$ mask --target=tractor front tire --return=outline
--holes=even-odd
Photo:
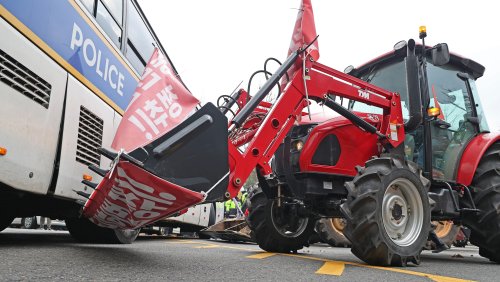
[[[66,226],[72,237],[79,242],[84,243],[96,243],[119,244],[130,244],[139,236],[140,229],[130,230],[116,230],[105,228],[100,227],[91,222],[85,218],[73,218],[65,220]]]
[[[341,206],[341,210],[348,221],[343,233],[352,243],[351,252],[362,260],[371,265],[389,266],[406,266],[407,262],[420,263],[420,254],[427,241],[430,227],[430,208],[427,190],[428,180],[422,177],[415,164],[388,157],[374,158],[367,162],[364,168],[358,167],[358,175],[350,182],[346,182],[345,186],[348,191],[347,201]]]
[[[496,263],[500,263],[500,143],[494,143],[485,153],[481,159],[473,178],[471,185],[475,190],[474,195],[474,201],[477,208],[482,211],[477,215],[470,215],[465,218],[464,222],[471,230],[470,242],[479,247],[479,254],[487,258]]]
[[[277,209],[279,209],[276,199],[268,199],[264,193],[259,188],[250,198],[250,206],[249,210],[248,223],[252,233],[252,237],[261,248],[266,251],[271,252],[287,253],[294,252],[308,245],[309,239],[314,231],[315,222],[309,218],[293,218],[292,214],[288,219],[289,221],[277,220]],[[290,224],[290,222],[295,222],[295,224]]]
[[[351,242],[347,239],[343,233],[345,226],[345,218],[324,218],[317,221],[316,230],[322,242],[326,243],[333,247],[351,247]]]

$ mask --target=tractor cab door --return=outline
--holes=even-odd
[[[439,180],[454,180],[459,161],[459,157],[469,142],[479,131],[479,123],[472,117],[477,117],[476,105],[473,98],[468,90],[468,85],[473,85],[474,81],[461,78],[459,69],[448,65],[437,67],[429,63],[427,69],[429,85],[430,107],[436,107],[440,109],[440,114],[431,124],[432,154],[433,178]]]

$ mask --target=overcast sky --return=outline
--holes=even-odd
[[[317,31],[319,38],[320,62],[342,71],[348,65],[358,66],[390,50],[397,41],[413,38],[418,42],[418,29],[420,25],[427,25],[426,45],[433,45],[443,42],[448,43],[450,51],[475,60],[486,67],[485,75],[476,82],[491,130],[500,130],[500,41],[500,18],[495,1],[413,1],[411,6],[408,1],[350,1],[312,0]],[[139,0],[140,5],[184,81],[194,95],[203,102],[214,102],[220,94],[228,94],[242,81],[245,89],[249,76],[255,71],[261,69],[266,58],[273,57],[285,61],[300,0],[219,0],[215,1],[197,0]]]

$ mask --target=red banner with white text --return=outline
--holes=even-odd
[[[151,223],[189,207],[202,202],[204,198],[202,194],[192,191],[169,182],[154,175],[135,165],[123,160],[119,160],[103,179],[99,184],[86,203],[83,210],[83,216],[89,218],[90,221],[102,227],[114,229],[135,229]]]
[[[117,131],[111,147],[118,151],[122,149],[129,152],[159,137],[170,130],[185,119],[194,109],[199,102],[186,88],[177,76],[169,62],[160,51],[156,48],[144,71],[143,75],[127,108]]]

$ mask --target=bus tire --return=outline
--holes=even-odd
[[[6,228],[10,226],[10,225],[13,221],[15,217],[16,216],[14,216],[7,214],[0,214],[0,232],[4,230]]]
[[[116,230],[105,228],[100,227],[91,222],[85,218],[72,218],[66,220],[66,226],[72,237],[79,242],[84,243],[97,243],[120,244],[131,244],[137,237],[141,229],[129,230]]]

